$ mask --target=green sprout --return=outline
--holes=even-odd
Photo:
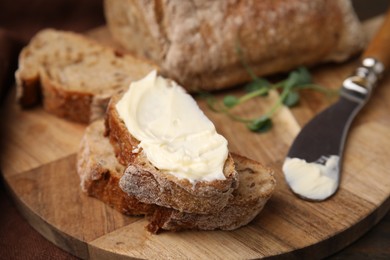
[[[239,97],[232,95],[226,95],[221,105],[211,93],[203,93],[209,107],[212,111],[226,114],[227,116],[236,121],[244,123],[248,129],[254,132],[261,133],[265,132],[272,128],[272,117],[281,106],[293,107],[299,103],[300,97],[300,91],[304,89],[309,89],[327,94],[329,96],[335,93],[335,91],[313,83],[312,78],[308,69],[304,67],[300,67],[290,72],[287,78],[276,83],[272,83],[263,78],[257,77],[251,68],[247,63],[243,57],[242,50],[238,45],[237,52],[245,69],[253,80],[246,85],[245,86],[246,94]],[[243,118],[232,113],[232,109],[254,98],[267,96],[271,90],[277,90],[280,94],[278,99],[264,114],[252,119]]]

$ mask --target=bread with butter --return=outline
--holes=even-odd
[[[206,230],[213,230],[217,229],[224,230],[233,230],[238,228],[247,224],[255,218],[263,208],[266,203],[272,194],[275,186],[275,180],[273,177],[273,171],[257,162],[236,154],[232,154],[236,169],[239,176],[239,184],[238,189],[234,190],[233,195],[226,206],[220,211],[213,214],[199,214],[187,213],[164,208],[160,208],[148,216],[150,222],[147,228],[151,232],[155,233],[161,230],[169,230],[176,231],[185,229]]]
[[[127,87],[132,81],[140,79],[153,70],[157,68],[154,64],[145,60],[121,53],[112,48],[105,46],[82,35],[76,33],[51,29],[45,29],[36,34],[21,52],[19,58],[19,67],[15,74],[17,86],[17,97],[20,104],[24,107],[35,105],[42,99],[44,109],[53,114],[77,122],[87,123],[103,115],[110,97],[115,93]]]
[[[220,211],[227,204],[231,197],[233,190],[237,188],[238,184],[238,177],[234,166],[234,162],[230,154],[225,162],[223,172],[226,180],[200,181],[194,184],[185,179],[179,179],[172,175],[158,169],[151,164],[143,152],[138,147],[139,142],[129,131],[117,112],[116,105],[123,95],[114,95],[111,99],[107,108],[105,120],[105,133],[109,138],[119,162],[123,165],[129,165],[126,171],[125,180],[120,181],[122,189],[142,202],[149,204],[156,204],[165,207],[170,207],[180,211],[194,213],[206,214]]]
[[[247,224],[257,216],[271,196],[274,189],[275,183],[272,170],[263,166],[259,163],[238,155],[232,154],[238,174],[240,186],[234,190],[226,206],[218,212],[211,214],[198,214],[181,212],[173,209],[150,204],[141,203],[135,198],[122,191],[118,185],[119,180],[123,177],[125,167],[118,162],[115,155],[108,138],[103,137],[104,126],[102,121],[98,120],[89,125],[86,130],[80,146],[77,158],[77,171],[80,177],[82,190],[90,196],[94,197],[106,203],[120,212],[129,215],[146,215],[149,221],[147,228],[150,232],[155,233],[161,230],[169,230],[176,231],[185,229],[206,230],[213,230],[217,229],[228,230],[236,229]]]
[[[144,1],[122,0],[105,0],[105,13],[108,26],[112,35],[124,48],[156,62],[161,68],[162,73],[178,82],[188,90],[215,90],[237,85],[252,80],[251,76],[243,64],[243,60],[250,66],[255,74],[259,76],[288,71],[298,66],[309,66],[328,61],[343,61],[362,50],[366,42],[360,23],[355,14],[350,0],[329,1],[325,0],[244,0],[222,1],[199,0],[193,1],[166,1],[156,0]]]

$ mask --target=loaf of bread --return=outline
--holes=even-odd
[[[37,34],[21,52],[19,58],[19,67],[15,74],[17,85],[17,97],[21,105],[25,107],[34,105],[42,99],[43,105],[45,110],[58,116],[78,122],[87,123],[103,115],[110,97],[115,93],[128,87],[131,82],[142,78],[157,67],[148,61],[120,53],[110,47],[104,46],[80,34],[50,29],[45,29]]]
[[[105,0],[105,12],[107,23],[112,35],[123,47],[132,52],[155,61],[161,68],[162,74],[173,79],[188,90],[193,91],[201,89],[214,90],[233,86],[252,79],[242,61],[250,66],[258,76],[287,71],[302,65],[308,66],[327,61],[343,61],[363,48],[365,43],[360,24],[349,0],[330,1],[326,0],[248,0],[214,1],[207,0],[185,1],[150,0],[141,1],[125,0]]]
[[[124,165],[129,165],[126,171],[124,178],[120,183],[122,190],[135,197],[142,202],[149,204],[156,204],[165,207],[171,207],[180,211],[203,214],[208,213],[217,212],[224,208],[232,195],[233,190],[237,188],[238,182],[238,178],[232,157],[229,155],[224,166],[224,170],[225,180],[199,181],[194,185],[189,181],[185,179],[179,179],[172,175],[163,171],[157,169],[150,163],[142,149],[138,148],[139,141],[130,133],[122,119],[121,119],[115,106],[120,99],[122,95],[119,94],[112,97],[108,105],[105,118],[106,134],[109,138],[119,162]]]
[[[104,126],[102,121],[98,120],[88,126],[83,137],[77,159],[77,171],[80,177],[82,190],[88,194],[106,203],[117,210],[125,214],[132,215],[146,215],[150,222],[147,228],[150,232],[156,233],[161,230],[171,230],[175,231],[185,229],[208,230],[220,229],[225,230],[230,230],[235,229],[247,224],[256,217],[271,196],[274,189],[275,183],[272,170],[263,166],[259,163],[238,155],[232,154],[238,174],[240,186],[234,190],[226,206],[218,212],[211,214],[201,214],[181,212],[174,209],[140,202],[134,197],[124,192],[119,188],[118,183],[124,176],[124,169],[126,168],[117,161],[110,143],[108,139],[103,136]],[[153,185],[145,183],[143,185]]]

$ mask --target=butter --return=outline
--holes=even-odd
[[[153,165],[160,170],[164,171],[180,179],[187,179],[191,182],[203,181],[224,180],[223,168],[228,155],[227,140],[216,132],[215,126],[202,112],[195,101],[184,89],[174,82],[157,75],[156,71],[152,71],[149,75],[139,81],[131,83],[130,87],[117,104],[116,108],[120,117],[124,122],[129,132],[140,142],[139,147]]]
[[[297,158],[287,158],[283,166],[283,171],[286,179],[294,193],[306,198],[314,200],[321,200],[327,198],[335,192],[338,186],[338,170],[339,156],[333,155],[326,160],[325,165],[313,162],[309,163],[304,160]]]

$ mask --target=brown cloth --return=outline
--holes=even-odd
[[[38,30],[49,27],[80,32],[105,24],[102,7],[102,0],[36,0],[32,1],[24,0],[0,0],[0,97],[5,96],[7,87],[12,86],[13,74],[15,69],[18,52]],[[57,247],[34,230],[20,214],[17,210],[5,187],[4,182],[0,176],[0,259],[78,259]],[[360,259],[390,259],[390,213],[388,213],[383,220],[362,238],[350,246],[330,258],[332,259],[343,259],[347,258]],[[365,13],[359,17],[369,17],[368,11],[373,11],[369,8],[378,10],[387,4],[387,0],[368,1],[362,0],[354,0],[359,8]]]
[[[40,30],[48,27],[57,29],[70,30],[78,32],[82,32],[104,24],[105,23],[102,0],[57,0],[53,1],[47,0],[36,0],[32,1],[24,0],[17,0],[5,1],[0,1],[0,97],[5,97],[6,88],[10,86],[13,79],[13,72],[16,65],[17,57],[18,52],[23,45],[28,43],[31,37]]]

